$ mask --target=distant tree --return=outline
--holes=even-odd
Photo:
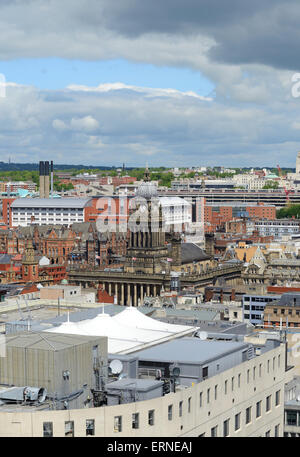
[[[277,189],[279,187],[279,183],[276,181],[270,181],[266,183],[263,187],[263,189]]]
[[[299,218],[300,216],[300,205],[298,204],[294,205],[290,205],[286,207],[282,208],[276,212],[276,216],[278,219],[287,218]]]

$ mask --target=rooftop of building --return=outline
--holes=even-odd
[[[14,256],[13,255],[5,254],[0,254],[0,264],[10,264]]]
[[[182,324],[184,323],[192,325],[199,326],[200,331],[204,331],[210,334],[218,334],[223,335],[227,333],[229,334],[242,335],[246,335],[252,332],[252,326],[246,323],[236,321],[232,322],[223,320],[190,320],[180,317],[170,316],[164,317],[166,318],[158,317],[159,321],[175,324]]]
[[[205,206],[208,207],[229,207],[227,206],[234,207],[243,207],[241,208],[252,207],[263,208],[267,206],[268,207],[272,207],[276,208],[276,206],[272,204],[266,204],[262,202],[257,203],[251,202],[246,202],[248,203],[242,202],[238,202],[232,201],[234,202],[228,202],[208,203],[210,202],[205,203]]]
[[[80,345],[87,342],[92,341],[99,340],[99,336],[94,336],[62,334],[51,333],[41,332],[30,332],[17,334],[7,335],[5,337],[5,344],[6,348],[11,347],[25,348],[29,348],[37,350],[57,351]]]
[[[48,198],[29,198],[23,199],[25,198],[16,199],[11,205],[12,208],[38,208],[42,207],[47,208],[82,208],[86,207],[91,200],[90,198],[82,198],[71,197],[67,198],[62,198],[58,199]]]
[[[82,320],[75,322],[71,322],[68,320],[57,326],[48,327],[47,332],[75,334],[78,335],[99,335],[108,337],[108,351],[112,353],[127,353],[165,341],[187,335],[193,333],[197,328],[193,326],[181,325],[174,325],[158,321],[147,316],[134,307],[123,307],[123,311],[112,316],[103,312],[91,319]]]
[[[189,243],[181,243],[181,261],[183,264],[206,260],[209,260],[210,258],[201,247],[194,243],[193,243],[187,242]],[[170,243],[168,246],[169,253],[171,256],[171,249],[172,247]]]
[[[126,378],[111,382],[106,384],[106,388],[108,391],[117,390],[129,390],[144,391],[148,391],[164,385],[163,381],[155,380],[151,379],[131,378]]]
[[[279,299],[276,303],[272,303],[272,307],[274,305],[281,306],[285,306],[300,307],[300,293],[299,293],[293,292],[295,293],[283,293]]]
[[[248,350],[249,345],[248,343],[233,341],[219,341],[203,340],[199,338],[187,337],[178,339],[136,352],[136,354],[140,360],[147,361],[170,362],[170,361],[175,362],[196,363],[202,365],[216,359],[220,358],[229,353],[233,353],[242,349]]]

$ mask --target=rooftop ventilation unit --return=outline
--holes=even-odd
[[[13,387],[0,391],[0,401],[4,403],[28,402],[32,402],[43,403],[46,399],[47,395],[47,391],[45,388],[31,387],[25,386],[27,387]]]

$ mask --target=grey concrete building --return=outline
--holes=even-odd
[[[68,403],[68,408],[76,408],[81,407],[88,396],[91,389],[100,381],[94,369],[95,361],[104,367],[107,366],[107,337],[82,336],[39,332],[27,332],[25,333],[7,335],[5,339],[5,357],[0,357],[0,385],[42,387],[46,389],[49,397],[53,399],[53,408],[60,409],[66,406],[60,399],[64,398]],[[71,393],[72,397],[68,399]]]

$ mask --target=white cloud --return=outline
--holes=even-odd
[[[57,119],[53,120],[52,125],[56,130],[61,131],[65,131],[70,130],[76,132],[76,131],[81,132],[91,132],[96,130],[99,128],[99,124],[97,120],[90,115],[80,118],[76,117],[72,117],[70,121],[66,122],[60,119]]]
[[[83,85],[70,85],[66,88],[73,91],[94,92],[104,93],[112,91],[128,90],[144,94],[147,97],[159,97],[163,96],[170,97],[181,97],[185,96],[194,97],[200,100],[212,101],[212,97],[204,97],[199,95],[192,91],[181,91],[170,88],[166,89],[158,88],[140,87],[138,86],[128,85],[118,82],[116,83],[107,83],[101,84],[96,87],[91,87]]]
[[[160,92],[147,87],[140,90],[120,84],[117,91],[114,85],[103,86],[111,89],[106,91],[90,88],[75,90],[46,91],[31,87],[8,87],[6,99],[0,99],[0,153],[3,158],[14,152],[14,159],[33,162],[51,157],[57,163],[74,163],[104,165],[125,163],[129,166],[143,166],[147,157],[151,160],[150,166],[212,165],[217,164],[231,166],[247,165],[252,166],[272,165],[293,166],[300,142],[299,115],[300,100],[291,98],[287,86],[284,90],[281,82],[269,84],[267,79],[264,86],[270,89],[268,104],[248,102],[242,105],[220,95],[210,101],[176,92],[176,96],[171,92],[164,91],[164,96],[154,95]],[[279,97],[272,99],[271,94],[276,94],[276,89]]]
[[[65,122],[59,119],[54,119],[52,123],[53,127],[57,130],[63,131],[68,129],[68,127]]]
[[[70,125],[71,129],[79,131],[88,131],[86,132],[97,130],[99,126],[99,124],[97,120],[90,115],[89,115],[82,118],[72,118],[70,122]]]

